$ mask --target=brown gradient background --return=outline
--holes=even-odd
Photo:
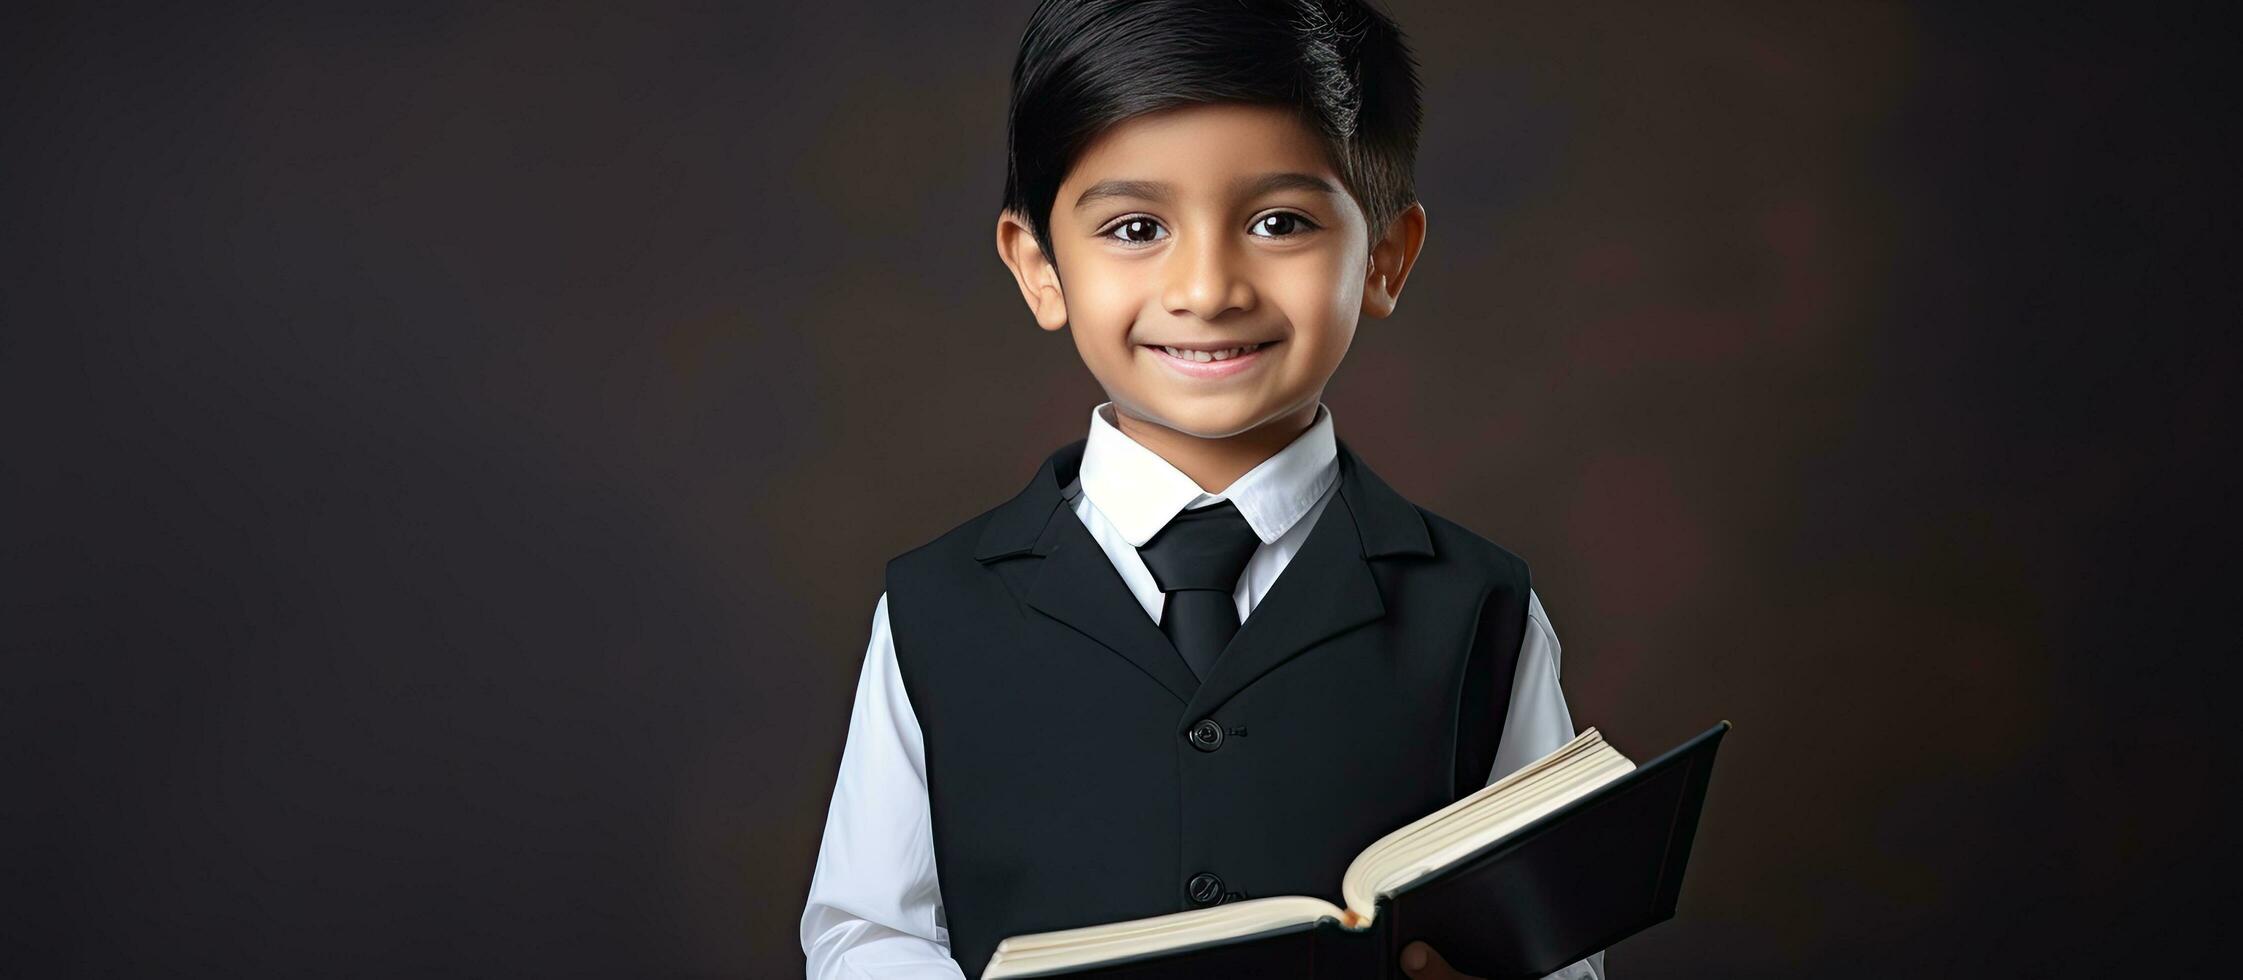
[[[156,9],[11,8],[1,39],[5,552],[5,961],[26,975],[787,976],[883,562],[1012,494],[1101,397],[1065,338],[1036,331],[991,250],[1008,69],[1029,2]],[[2226,961],[2209,929],[2233,917],[2235,597],[2233,106],[2210,66],[2233,38],[2184,13],[1954,13],[1937,4],[1394,4],[1424,67],[1429,245],[1396,319],[1367,324],[1328,394],[1341,436],[1405,494],[1526,556],[1562,637],[1573,714],[1640,755],[1726,717],[1735,722],[1678,918],[1612,951],[1619,978],[2113,976]]]

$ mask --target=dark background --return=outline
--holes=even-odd
[[[1,29],[0,424],[5,435],[4,960],[22,975],[786,976],[802,969],[796,934],[884,561],[1009,496],[1101,397],[1066,338],[1036,331],[992,251],[1008,73],[1028,3],[111,7],[11,8]],[[2236,313],[2233,104],[2212,67],[2234,35],[2184,10],[1955,12],[1940,4],[1394,4],[1422,62],[1428,116],[1419,177],[1432,234],[1398,318],[1367,324],[1327,396],[1341,435],[1405,494],[1526,556],[1565,644],[1564,681],[1575,715],[1641,755],[1725,717],[1734,723],[1678,918],[1612,950],[1617,977],[2117,976],[2224,962],[2212,932],[2236,913],[2234,698]]]

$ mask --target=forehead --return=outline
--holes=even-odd
[[[1170,183],[1183,190],[1217,190],[1235,186],[1239,177],[1278,172],[1296,172],[1328,176],[1338,183],[1324,140],[1293,110],[1282,106],[1217,103],[1170,108],[1129,118],[1106,129],[1086,145],[1060,186],[1056,210],[1072,205],[1085,188],[1102,180],[1117,179]]]

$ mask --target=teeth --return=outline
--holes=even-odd
[[[1166,346],[1161,347],[1170,356],[1182,359],[1204,362],[1225,360],[1259,349],[1260,343],[1216,351],[1192,351]]]

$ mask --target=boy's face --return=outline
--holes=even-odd
[[[1365,214],[1343,185],[1316,133],[1283,107],[1223,103],[1176,108],[1134,117],[1110,128],[1089,145],[1059,188],[1049,221],[1053,255],[1047,262],[1027,225],[1010,213],[999,218],[998,247],[1044,330],[1072,329],[1078,353],[1120,412],[1201,439],[1223,439],[1270,425],[1305,426],[1351,343],[1360,314],[1388,315],[1423,236],[1423,210],[1413,206],[1374,247],[1367,235]]]

